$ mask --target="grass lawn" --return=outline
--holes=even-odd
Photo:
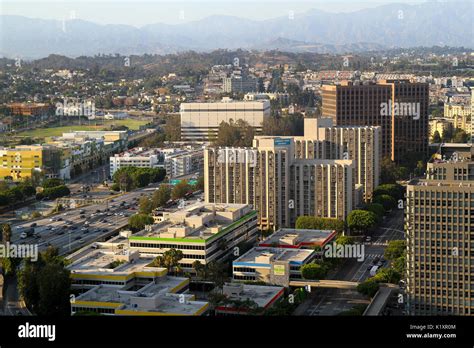
[[[18,133],[19,136],[36,137],[42,138],[62,135],[62,133],[73,131],[100,130],[106,129],[113,125],[120,126],[118,125],[123,125],[127,126],[130,130],[137,130],[139,126],[144,125],[148,123],[148,121],[141,120],[127,119],[122,120],[102,120],[94,122],[95,121],[91,121],[89,127],[89,121],[85,121],[83,125],[72,125],[59,127],[45,128],[39,128],[34,130]]]

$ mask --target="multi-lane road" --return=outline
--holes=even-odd
[[[364,242],[364,254],[363,261],[360,262],[353,258],[347,259],[343,265],[333,274],[329,278],[335,280],[340,280],[356,282],[362,282],[369,277],[370,269],[373,265],[376,259],[382,260],[387,243],[391,240],[399,240],[405,238],[403,228],[404,221],[403,214],[403,210],[397,210],[387,217],[381,225],[371,237],[371,242]],[[309,299],[302,303],[295,313],[299,315],[308,315],[312,316],[327,315],[336,315],[341,312],[346,311],[357,305],[367,304],[369,301],[363,296],[354,290],[322,288],[312,290],[312,292]],[[386,262],[385,266],[389,266]]]
[[[51,245],[59,248],[60,255],[66,254],[94,241],[112,234],[119,229],[127,225],[129,216],[137,212],[140,196],[151,193],[157,188],[159,184],[153,184],[145,188],[140,189],[112,198],[107,199],[105,203],[101,204],[95,204],[74,209],[63,211],[59,213],[48,217],[12,225],[12,243],[23,244],[37,244],[39,252]],[[32,229],[32,225],[35,231],[34,235],[29,236],[25,238],[21,238],[21,233]]]

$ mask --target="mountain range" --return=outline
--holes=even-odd
[[[9,58],[35,59],[54,54],[76,57],[81,55],[110,54],[118,53],[123,55],[142,54],[165,54],[191,50],[200,51],[209,51],[217,49],[228,49],[277,50],[293,52],[340,53],[423,46],[445,46],[474,48],[473,24],[474,8],[472,1],[455,2],[428,2],[416,5],[392,4],[345,13],[331,13],[320,10],[311,10],[304,13],[264,20],[253,20],[230,16],[216,15],[199,20],[175,25],[159,23],[146,25],[139,28],[133,26],[112,24],[103,25],[80,19],[63,21],[39,19],[8,15],[0,15],[0,55]]]

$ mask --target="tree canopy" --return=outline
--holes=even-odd
[[[338,219],[330,218],[321,218],[313,216],[301,216],[297,218],[295,228],[300,229],[312,229],[331,230],[335,230],[338,232],[342,232],[344,229],[344,221]]]
[[[360,233],[365,232],[375,226],[377,220],[377,216],[373,213],[369,211],[361,210],[352,210],[347,217],[347,224],[350,229],[356,233]]]

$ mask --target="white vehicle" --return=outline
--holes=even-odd
[[[373,266],[370,271],[370,273],[369,273],[371,277],[375,276],[379,268],[379,266]]]

